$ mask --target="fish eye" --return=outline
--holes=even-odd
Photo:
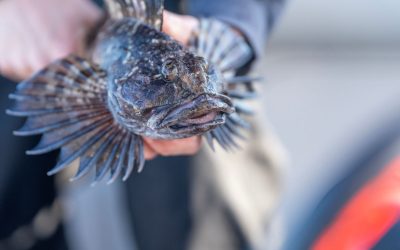
[[[178,77],[178,70],[177,63],[176,61],[172,59],[169,59],[163,64],[161,72],[163,77],[166,81],[173,81],[177,79]]]

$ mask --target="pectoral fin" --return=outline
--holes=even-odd
[[[53,63],[29,79],[19,84],[15,93],[10,95],[10,98],[15,100],[15,107],[7,111],[9,115],[24,116],[28,118],[22,128],[14,132],[16,136],[26,136],[43,134],[39,144],[33,149],[26,151],[31,155],[43,154],[58,149],[62,149],[57,165],[47,173],[50,175],[55,174],[69,166],[76,159],[80,158],[80,166],[74,179],[78,179],[92,170],[95,174],[95,181],[99,181],[109,172],[109,183],[114,181],[119,177],[127,178],[134,168],[141,170],[143,166],[143,149],[140,137],[127,131],[116,124],[111,113],[108,109],[105,75],[103,71],[85,59],[75,56],[71,56]]]
[[[215,66],[221,73],[224,78],[224,94],[232,99],[236,112],[227,116],[225,124],[207,133],[206,137],[211,148],[214,148],[214,140],[218,142],[225,150],[231,150],[239,147],[235,140],[244,138],[240,132],[241,129],[251,129],[250,125],[245,119],[245,115],[252,115],[252,110],[243,103],[256,96],[253,90],[252,83],[260,80],[260,78],[245,76],[237,76],[236,74],[239,69],[249,62],[252,57],[252,50],[244,38],[230,26],[218,20],[210,18],[203,18],[199,20],[199,28],[193,32],[189,45],[192,51],[198,55],[204,57],[207,61]]]

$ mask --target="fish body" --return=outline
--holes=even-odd
[[[109,18],[99,31],[87,58],[72,55],[52,63],[29,79],[18,84],[16,92],[9,97],[16,101],[15,107],[7,111],[10,115],[28,117],[25,125],[14,133],[20,136],[25,136],[41,134],[42,138],[38,145],[27,153],[33,155],[46,153],[61,148],[58,164],[47,174],[52,175],[66,168],[76,159],[80,159],[79,168],[73,180],[78,179],[93,171],[96,183],[108,176],[108,182],[113,183],[120,175],[125,181],[135,168],[141,172],[144,166],[143,136],[158,139],[170,139],[185,138],[197,135],[204,135],[211,147],[216,140],[226,150],[236,147],[235,138],[241,137],[240,128],[249,128],[248,123],[241,117],[252,113],[241,101],[254,97],[250,84],[255,79],[245,76],[236,76],[236,70],[248,62],[251,56],[251,50],[245,40],[228,26],[214,19],[200,19],[200,26],[193,33],[188,46],[184,46],[161,31],[162,23],[163,0],[107,0]]]
[[[93,59],[106,73],[108,106],[116,121],[127,129],[134,133],[157,139],[173,139],[184,138],[206,132],[225,122],[225,114],[234,112],[230,99],[220,94],[224,87],[223,83],[215,68],[209,66],[204,58],[196,55],[167,35],[144,23],[134,18],[125,18],[120,20],[107,22],[104,29],[100,34],[95,45]]]

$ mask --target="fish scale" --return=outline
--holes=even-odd
[[[34,149],[27,151],[28,154],[42,154],[58,149],[62,149],[57,165],[47,173],[53,175],[64,169],[77,159],[81,159],[76,175],[70,180],[77,180],[93,172],[95,184],[105,179],[109,184],[120,178],[125,181],[134,170],[142,171],[145,163],[143,137],[158,139],[177,139],[204,135],[213,150],[215,141],[228,151],[238,147],[235,139],[244,139],[240,130],[252,128],[243,116],[253,115],[251,111],[243,102],[255,96],[248,86],[253,82],[261,79],[247,76],[236,76],[236,71],[248,63],[252,56],[252,51],[244,38],[227,25],[215,19],[205,18],[199,19],[199,25],[192,33],[189,44],[184,46],[166,34],[162,32],[163,0],[107,0],[108,19],[98,33],[86,57],[71,55],[52,63],[29,79],[18,84],[16,93],[9,96],[15,101],[15,107],[7,110],[8,114],[27,117],[27,121],[20,130],[15,131],[15,135],[24,136],[42,134],[42,139]]]

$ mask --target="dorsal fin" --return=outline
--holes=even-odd
[[[164,0],[105,0],[107,5],[109,14],[112,19],[120,19],[126,17],[132,17],[138,19],[151,26],[157,28],[155,29],[161,30],[162,26],[163,13],[164,5]]]

